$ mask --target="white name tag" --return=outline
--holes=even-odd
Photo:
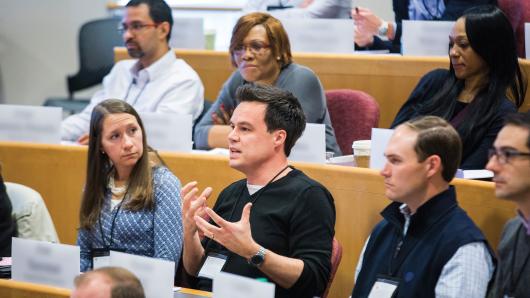
[[[385,279],[379,278],[375,283],[370,292],[368,298],[391,298],[393,295],[398,285],[398,282],[396,281]]]
[[[80,248],[76,246],[61,244],[54,244],[35,240],[16,238],[12,238],[12,279],[20,281],[42,284],[71,289],[75,288],[74,287],[73,279],[79,274],[80,264]]]
[[[173,298],[173,288],[175,272],[175,263],[171,261],[166,260],[111,251],[110,252],[110,265],[122,267],[127,269],[137,276],[141,283],[144,289],[145,295],[148,298]]]
[[[200,277],[212,279],[221,271],[224,266],[226,262],[227,256],[221,254],[213,253],[209,253],[204,261],[202,266],[200,270],[199,269],[198,277]]]
[[[275,290],[275,284],[267,282],[258,281],[254,279],[223,272],[219,272],[213,281],[213,297],[218,298],[246,298],[250,297],[255,298],[274,298]]]
[[[110,266],[110,256],[101,256],[99,257],[94,257],[93,260],[93,269],[97,269]]]

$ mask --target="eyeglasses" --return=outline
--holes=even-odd
[[[144,28],[149,27],[155,27],[159,25],[155,23],[151,24],[145,24],[138,22],[133,22],[130,24],[122,23],[118,25],[117,29],[119,33],[123,34],[127,31],[129,31],[133,34],[136,34],[142,31]]]
[[[262,42],[256,41],[254,41],[246,45],[242,44],[239,45],[234,48],[233,53],[236,56],[242,56],[247,50],[248,48],[253,55],[257,55],[261,54],[264,49],[269,48],[270,48],[270,45]]]
[[[516,150],[506,149],[500,149],[492,148],[488,150],[488,159],[490,159],[494,156],[496,157],[500,164],[506,164],[511,162],[509,161],[513,158],[520,156],[526,157],[530,157],[530,152],[520,152]]]

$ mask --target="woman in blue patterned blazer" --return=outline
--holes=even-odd
[[[80,209],[80,227],[77,240],[81,253],[81,271],[87,271],[94,267],[105,266],[111,250],[169,260],[178,264],[182,246],[182,231],[180,182],[164,165],[159,156],[147,146],[145,131],[139,115],[129,104],[121,100],[106,100],[96,106],[91,114],[86,182]]]

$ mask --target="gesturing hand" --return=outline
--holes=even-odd
[[[206,207],[205,211],[218,226],[217,227],[209,223],[200,216],[195,216],[196,226],[208,237],[222,245],[229,250],[247,259],[254,255],[259,249],[259,245],[253,240],[249,220],[252,203],[247,203],[244,207],[242,213],[241,220],[237,222],[230,222],[223,219],[210,208]]]
[[[208,221],[210,217],[205,213],[206,203],[207,198],[211,195],[212,191],[212,187],[208,187],[204,189],[200,196],[197,195],[199,190],[196,186],[198,182],[194,181],[186,184],[181,190],[181,197],[183,201],[182,211],[183,215],[183,223],[184,233],[189,236],[193,235],[198,231],[197,227],[195,223],[195,215]],[[198,236],[202,236],[200,232]]]

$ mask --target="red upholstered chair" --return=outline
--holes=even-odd
[[[378,104],[374,98],[366,93],[361,91],[346,89],[339,89],[326,91],[327,105],[338,144],[341,150],[344,155],[352,154],[352,143],[356,140],[365,140],[371,138],[371,129],[378,126],[380,114]]]
[[[328,294],[333,280],[340,263],[342,256],[342,247],[338,240],[334,237],[333,240],[332,246],[331,267],[330,278],[327,285],[326,289],[321,297],[322,298],[326,298]]]
[[[525,49],[524,26],[524,22],[530,22],[530,0],[498,0],[498,5],[500,9],[502,9],[509,19],[515,31],[517,42],[517,49],[519,57],[525,57]]]

